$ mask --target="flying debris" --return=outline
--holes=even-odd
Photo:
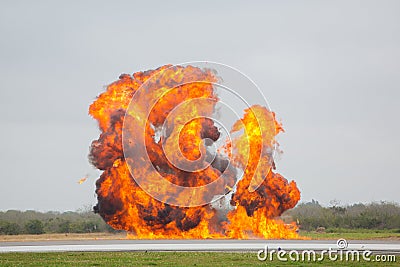
[[[90,174],[87,174],[77,182],[80,184],[82,184],[88,179],[89,175]]]

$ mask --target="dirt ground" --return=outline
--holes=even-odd
[[[35,241],[58,240],[91,240],[112,239],[125,239],[127,234],[123,233],[114,234],[108,233],[86,233],[82,234],[72,233],[67,234],[51,234],[29,235],[0,235],[0,241],[11,241],[9,242],[16,241]]]

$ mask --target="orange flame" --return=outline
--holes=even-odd
[[[300,193],[294,181],[289,182],[281,175],[273,172],[275,165],[271,156],[276,145],[275,136],[284,129],[276,120],[275,114],[264,107],[256,105],[246,109],[244,117],[233,125],[231,133],[238,136],[216,151],[227,156],[214,160],[208,167],[196,172],[188,172],[175,167],[170,161],[180,162],[183,158],[200,164],[205,151],[204,138],[216,141],[220,136],[219,131],[212,120],[205,118],[214,112],[214,103],[219,101],[212,84],[218,80],[212,71],[189,66],[174,66],[166,65],[155,70],[121,75],[119,80],[109,85],[106,91],[99,96],[90,107],[89,112],[99,123],[101,134],[98,140],[93,141],[89,158],[96,168],[104,171],[96,183],[98,203],[94,208],[110,226],[116,229],[126,230],[131,238],[149,239],[168,238],[299,238],[294,227],[286,225],[278,218],[284,211],[294,207],[300,199]],[[151,181],[151,186],[168,196],[168,189],[162,187],[146,168],[137,167],[130,171],[128,159],[124,157],[122,134],[123,127],[128,128],[131,134],[138,136],[142,134],[134,125],[141,125],[146,129],[144,139],[150,161],[164,178],[174,184],[187,187],[197,187],[211,183],[224,173],[229,181],[221,188],[229,202],[218,208],[215,203],[201,206],[191,207],[191,201],[206,197],[207,192],[189,196],[175,192],[183,199],[188,199],[187,207],[174,206],[155,199],[143,190],[133,178],[141,177]],[[128,107],[133,96],[147,80],[144,101],[139,103],[135,113],[130,112]],[[167,120],[161,140],[155,140],[156,129],[162,127],[168,116],[179,104],[181,109],[171,122]],[[209,99],[212,103],[199,109],[188,100]],[[144,111],[152,99],[158,99],[147,118]],[[238,180],[237,169],[243,170],[243,177]],[[206,82],[192,83],[193,77]],[[158,75],[156,84],[148,79]],[[234,167],[226,168],[228,159]],[[230,151],[232,147],[236,149],[235,157]],[[133,143],[128,145],[135,146],[133,138]]]

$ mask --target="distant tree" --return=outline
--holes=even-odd
[[[0,234],[11,235],[16,235],[20,234],[21,230],[19,225],[17,223],[11,222],[0,222]]]
[[[71,232],[76,233],[86,233],[99,232],[99,227],[98,223],[88,220],[84,220],[86,221],[78,221],[71,224]]]
[[[43,234],[44,232],[44,226],[42,222],[38,220],[34,219],[36,220],[31,220],[26,223],[25,225],[25,229],[28,234]]]
[[[94,232],[98,232],[98,226],[95,222],[89,221],[85,221],[82,226],[83,226],[83,228],[84,232],[89,233]]]
[[[70,233],[71,231],[71,222],[68,220],[60,222],[58,228],[59,226],[58,231],[60,233]]]

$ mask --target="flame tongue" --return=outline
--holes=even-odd
[[[173,66],[167,65],[155,70],[120,76],[119,80],[109,85],[90,107],[89,112],[98,122],[102,132],[98,140],[93,141],[89,157],[94,166],[104,171],[96,183],[98,203],[94,208],[112,228],[127,230],[132,238],[246,238],[253,237],[276,238],[299,238],[294,230],[275,218],[296,205],[301,195],[294,181],[288,183],[284,177],[273,172],[274,167],[272,152],[276,144],[275,135],[284,130],[275,118],[275,114],[262,106],[254,106],[246,110],[244,117],[233,125],[232,132],[237,134],[236,138],[229,140],[213,154],[209,149],[222,135],[212,118],[218,98],[212,85],[219,80],[212,71],[189,66]],[[216,198],[220,198],[221,207],[217,208],[215,204],[198,205]],[[201,190],[206,186],[211,186],[214,190]],[[157,199],[148,192],[157,192]],[[145,147],[140,149],[141,139]],[[182,205],[174,205],[178,199]]]

